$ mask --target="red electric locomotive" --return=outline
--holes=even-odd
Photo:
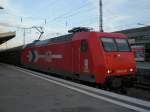
[[[69,77],[77,79],[95,83],[98,84],[104,84],[113,87],[118,87],[128,83],[130,82],[125,82],[129,79],[134,76],[136,69],[136,64],[135,62],[133,53],[128,43],[127,36],[123,34],[113,33],[96,32],[88,31],[87,29],[83,28],[76,28],[72,30],[70,30],[71,34],[66,35],[53,38],[41,41],[36,41],[32,43],[27,45],[24,49],[22,53],[21,60],[22,65],[29,68],[36,69],[65,76],[65,77]]]

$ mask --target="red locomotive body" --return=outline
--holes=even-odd
[[[127,36],[126,36],[122,34],[113,33],[93,32],[75,32],[77,33],[62,36],[42,41],[38,41],[30,44],[25,47],[22,53],[21,60],[22,64],[27,67],[44,71],[58,74],[73,78],[75,78],[86,81],[93,82],[97,84],[103,84],[107,82],[112,82],[112,79],[117,78],[127,77],[131,77],[134,76],[136,70],[136,66],[133,53],[131,50],[127,40]]]

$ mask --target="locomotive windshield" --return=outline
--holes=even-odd
[[[129,46],[128,40],[124,39],[115,39],[116,41],[117,47],[119,51],[131,51],[130,47]]]
[[[113,51],[117,51],[117,47],[115,43],[114,39],[110,38],[102,38],[103,45],[106,51],[111,51],[109,52]]]
[[[127,40],[128,39],[119,39],[107,38],[103,38],[101,39],[102,41],[103,46],[105,50],[105,51],[110,52],[127,52],[131,51],[130,46],[129,48],[129,44]]]

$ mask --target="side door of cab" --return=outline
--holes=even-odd
[[[76,40],[72,42],[72,51],[69,53],[72,53],[72,72],[75,74],[80,74],[80,40]]]

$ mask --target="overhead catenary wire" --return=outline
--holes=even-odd
[[[74,10],[76,11],[69,13],[71,14],[65,14],[63,15],[64,17],[60,19],[69,18],[76,16],[82,13],[83,12],[85,13],[93,10],[94,9],[96,9],[94,7],[90,8],[89,8],[84,11],[80,10],[82,9],[86,7],[87,7],[89,2],[87,2],[87,3],[83,5],[79,8],[77,9],[79,10]],[[45,25],[47,22],[45,18],[45,20]],[[22,17],[21,20],[22,22]],[[68,26],[68,21],[67,24]],[[29,17],[28,16],[28,18],[29,18]],[[54,22],[54,21],[53,20],[53,22]],[[65,22],[66,22],[66,21],[65,20]],[[14,27],[14,26],[13,25],[13,27]],[[17,27],[18,27],[18,26],[17,25]],[[81,12],[81,13],[80,13],[80,12]]]
[[[83,5],[81,5],[81,6],[77,8],[72,10],[73,11],[69,11],[65,13],[63,13],[63,14],[53,18],[53,19],[50,20],[45,18],[40,18],[42,17],[38,18],[40,17],[36,18],[38,17],[24,16],[20,16],[13,14],[12,15],[12,11],[10,14],[9,10],[7,13],[6,11],[6,14],[16,17],[20,19],[20,23],[21,22],[25,21],[25,19],[30,19],[39,20],[43,21],[44,24],[47,24],[49,22],[53,22],[57,20],[57,19],[60,20],[58,19],[63,19],[68,17],[72,17],[76,15],[81,14],[79,13],[81,9],[83,9],[88,6],[89,2],[88,1]]]
[[[89,2],[87,2],[87,3],[75,9],[72,10],[74,11],[69,11],[58,16],[53,18],[53,19],[47,21],[49,22],[56,21],[54,20],[60,19],[65,16],[71,15],[70,14],[82,9],[88,6],[89,4]]]
[[[21,22],[26,21],[23,19],[31,19],[38,20],[42,20],[45,25],[49,22],[52,23],[56,21],[57,20],[59,20],[73,17],[79,15],[83,12],[82,10],[83,9],[86,7],[88,7],[90,2],[89,1],[85,2],[84,3],[84,4],[77,8],[72,10],[73,11],[68,11],[68,12],[53,18],[52,20],[51,20],[44,18],[28,17],[26,15],[26,17],[14,15],[15,14],[10,14],[16,17],[19,17]],[[94,9],[95,8],[91,8],[86,10],[84,12],[88,12]],[[66,23],[66,20],[65,21]]]

